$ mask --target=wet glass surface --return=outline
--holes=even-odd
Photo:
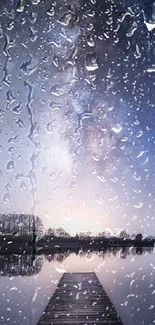
[[[153,248],[146,248],[140,249],[130,248],[116,249],[118,248],[100,252],[85,252],[73,253],[65,252],[54,254],[37,256],[33,258],[32,255],[14,256],[0,256],[0,263],[1,312],[0,324],[12,324],[35,325],[39,319],[47,304],[56,288],[57,284],[64,272],[96,272],[99,279],[121,317],[124,324],[129,325],[137,324],[138,325],[144,324],[146,325],[154,323],[155,268],[154,263],[154,256],[155,252]]]
[[[19,255],[18,247],[16,254],[12,254],[14,245],[9,236],[31,236],[33,231],[33,215],[38,216],[36,233],[37,239],[55,227],[64,227],[66,235],[87,232],[95,234],[107,232],[108,236],[124,232],[130,235],[154,236],[155,222],[155,126],[155,2],[143,0],[73,0],[4,0],[0,4],[0,241],[0,324],[4,325],[8,324],[35,325],[46,305],[64,271],[94,270],[120,313],[125,325],[151,325],[155,323],[154,312],[154,251],[143,250],[126,252],[107,253],[105,258],[93,253],[88,256],[70,255],[45,256]],[[8,242],[10,255],[3,255],[2,249],[5,244],[2,237]]]

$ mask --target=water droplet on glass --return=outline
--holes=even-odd
[[[4,194],[3,199],[4,204],[8,204],[11,203],[11,198],[9,193],[8,192]]]
[[[117,125],[113,127],[112,126],[112,131],[117,134],[121,132],[123,130],[122,126],[118,124],[119,125]]]
[[[140,202],[136,205],[134,205],[135,208],[139,209],[144,205],[142,204],[144,203]]]
[[[47,132],[51,134],[53,133],[53,121],[51,121],[47,123],[46,128]]]
[[[20,114],[23,109],[23,106],[21,101],[20,103],[13,108],[13,112],[16,114]]]
[[[99,156],[95,153],[92,153],[92,157],[94,161],[98,162],[100,160]]]
[[[66,13],[62,16],[60,20],[58,20],[61,25],[68,26],[70,21],[71,21],[72,16],[71,12],[67,12],[69,13]]]
[[[22,128],[24,127],[24,122],[19,118],[16,122],[17,125]]]
[[[50,90],[51,94],[58,97],[63,95],[64,93],[64,89],[61,85],[57,84],[53,86],[52,86]]]
[[[0,109],[0,118],[4,116],[5,111],[2,109]]]
[[[51,17],[53,17],[55,13],[55,6],[53,5],[52,7],[47,10],[47,14]]]
[[[37,12],[31,12],[30,15],[30,21],[32,24],[36,24],[35,23],[37,19],[37,15],[38,16]]]
[[[12,160],[8,162],[6,167],[7,171],[11,171],[10,172],[14,169],[14,160],[13,162]]]
[[[35,5],[39,4],[41,0],[31,0],[32,4]]]
[[[138,26],[136,22],[133,22],[132,26],[131,27],[126,34],[127,36],[128,37],[134,36],[133,35],[135,31],[136,31]]]
[[[14,147],[9,147],[8,152],[10,153],[14,152]]]
[[[24,1],[26,0],[19,0],[16,8],[17,12],[23,12],[24,10]]]
[[[10,22],[9,22],[7,26],[7,30],[11,31],[14,27],[14,21]]]
[[[1,154],[3,150],[3,146],[1,144],[0,146],[0,154]]]
[[[22,70],[25,75],[30,75],[34,73],[38,68],[38,64],[37,66],[33,61],[32,63],[32,58],[29,54],[29,59],[27,61],[23,62],[21,66],[20,67],[21,71]]]
[[[72,193],[68,193],[66,196],[66,201],[68,202],[72,202],[73,200],[73,194]]]
[[[95,45],[94,36],[95,35],[91,34],[87,37],[87,43],[90,47],[94,47]]]
[[[59,266],[55,265],[55,268],[58,273],[62,273],[66,272],[66,269],[64,265],[60,265],[59,263]]]
[[[18,142],[19,138],[19,136],[17,135],[8,139],[8,143],[14,143]]]
[[[73,189],[77,187],[77,182],[76,181],[72,181],[69,186],[70,189]]]
[[[3,31],[1,23],[0,25],[0,38],[4,37],[3,36]]]
[[[86,67],[87,71],[94,71],[98,69],[98,67],[97,58],[95,53],[89,53],[88,55],[87,53],[86,60]]]
[[[27,187],[24,181],[23,180],[20,184],[20,189],[25,192],[27,191]]]

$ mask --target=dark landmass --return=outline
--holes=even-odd
[[[47,249],[57,246],[61,248],[65,247],[68,248],[74,248],[81,249],[86,248],[91,249],[89,248],[98,249],[102,249],[105,247],[133,247],[131,246],[138,247],[154,247],[154,240],[140,239],[141,238],[131,239],[123,239],[114,237],[108,238],[97,237],[83,238],[72,237],[68,238],[59,238],[47,236],[46,236],[42,238],[37,242],[38,247],[41,247],[46,250]]]
[[[45,236],[39,239],[34,242],[34,238],[30,235],[28,236],[24,235],[20,236],[4,235],[5,236],[0,235],[0,253],[17,253],[19,254],[24,252],[31,253],[35,250],[36,251],[40,251],[44,252],[52,250],[60,251],[64,249],[75,250],[91,249],[95,250],[103,250],[104,248],[113,247],[154,247],[155,242],[153,238],[153,240],[148,240],[144,239],[140,240],[136,239],[125,239],[110,237],[112,238],[107,238],[95,237],[85,238],[69,237],[69,238]]]
[[[89,249],[98,250],[103,250],[104,248],[115,247],[154,247],[155,237],[151,236],[144,238],[141,233],[130,235],[124,230],[120,230],[119,234],[115,235],[103,230],[97,236],[93,236],[90,231],[86,233],[82,232],[77,234],[73,238],[67,231],[61,227],[57,228],[50,228],[45,231],[42,222],[38,216],[22,214],[0,214],[0,254],[5,253],[9,254],[14,253],[19,254],[26,253],[30,253],[34,254],[34,252],[42,251],[44,253],[51,250],[51,251],[74,250],[91,250]]]

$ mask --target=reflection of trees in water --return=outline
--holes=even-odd
[[[121,247],[123,248],[117,247],[106,247],[101,250],[85,249],[79,251],[78,255],[82,257],[86,257],[89,258],[94,254],[104,259],[105,257],[113,255],[113,256],[117,256],[117,255],[121,258],[125,259],[127,256],[132,255],[136,255],[136,254],[140,255],[153,252],[153,247],[146,247],[148,248],[140,247]]]
[[[33,254],[29,255],[24,254],[22,255],[6,255],[0,256],[0,276],[20,276],[18,275],[25,276],[31,276],[36,274],[40,272],[43,264],[43,257],[39,256],[36,257],[36,260]]]
[[[62,262],[72,253],[68,250],[63,252],[50,254],[44,257],[48,260],[48,262],[57,261],[61,263]]]
[[[45,259],[49,262],[55,261],[62,262],[71,254],[76,253],[76,255],[80,256],[81,257],[91,258],[94,254],[104,259],[105,258],[112,255],[115,256],[117,256],[123,259],[130,255],[139,255],[153,252],[153,247],[146,247],[148,248],[140,247],[121,247],[123,248],[117,247],[106,247],[101,250],[86,249],[74,250],[69,250],[63,251],[56,253],[53,252],[52,254],[45,255]]]
[[[144,247],[110,247],[108,248],[106,247],[101,250],[86,249],[74,250],[75,249],[69,250],[64,250],[56,252],[52,252],[45,255],[45,259],[49,262],[63,262],[71,254],[75,254],[81,257],[91,258],[94,254],[99,257],[103,259],[109,256],[117,256],[123,259],[130,255],[136,255],[136,254],[140,255],[148,253],[152,253],[154,248],[152,247],[142,248]],[[18,275],[25,276],[31,276],[39,273],[43,265],[43,255],[38,255],[37,257],[33,255],[24,254],[22,255],[0,255],[0,276],[20,276]]]

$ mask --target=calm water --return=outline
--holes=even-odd
[[[1,274],[0,281],[0,324],[11,325],[13,324],[32,325],[36,324],[55,289],[58,282],[64,272],[84,272],[95,271],[100,281],[107,292],[120,315],[125,325],[129,325],[133,324],[138,325],[146,324],[147,325],[155,323],[155,310],[154,306],[155,296],[155,249],[145,249],[142,251],[130,249],[124,250],[119,250],[103,253],[99,252],[75,253],[64,253],[37,256],[35,259],[31,256],[20,256],[16,255],[8,256],[0,256],[0,270]]]

